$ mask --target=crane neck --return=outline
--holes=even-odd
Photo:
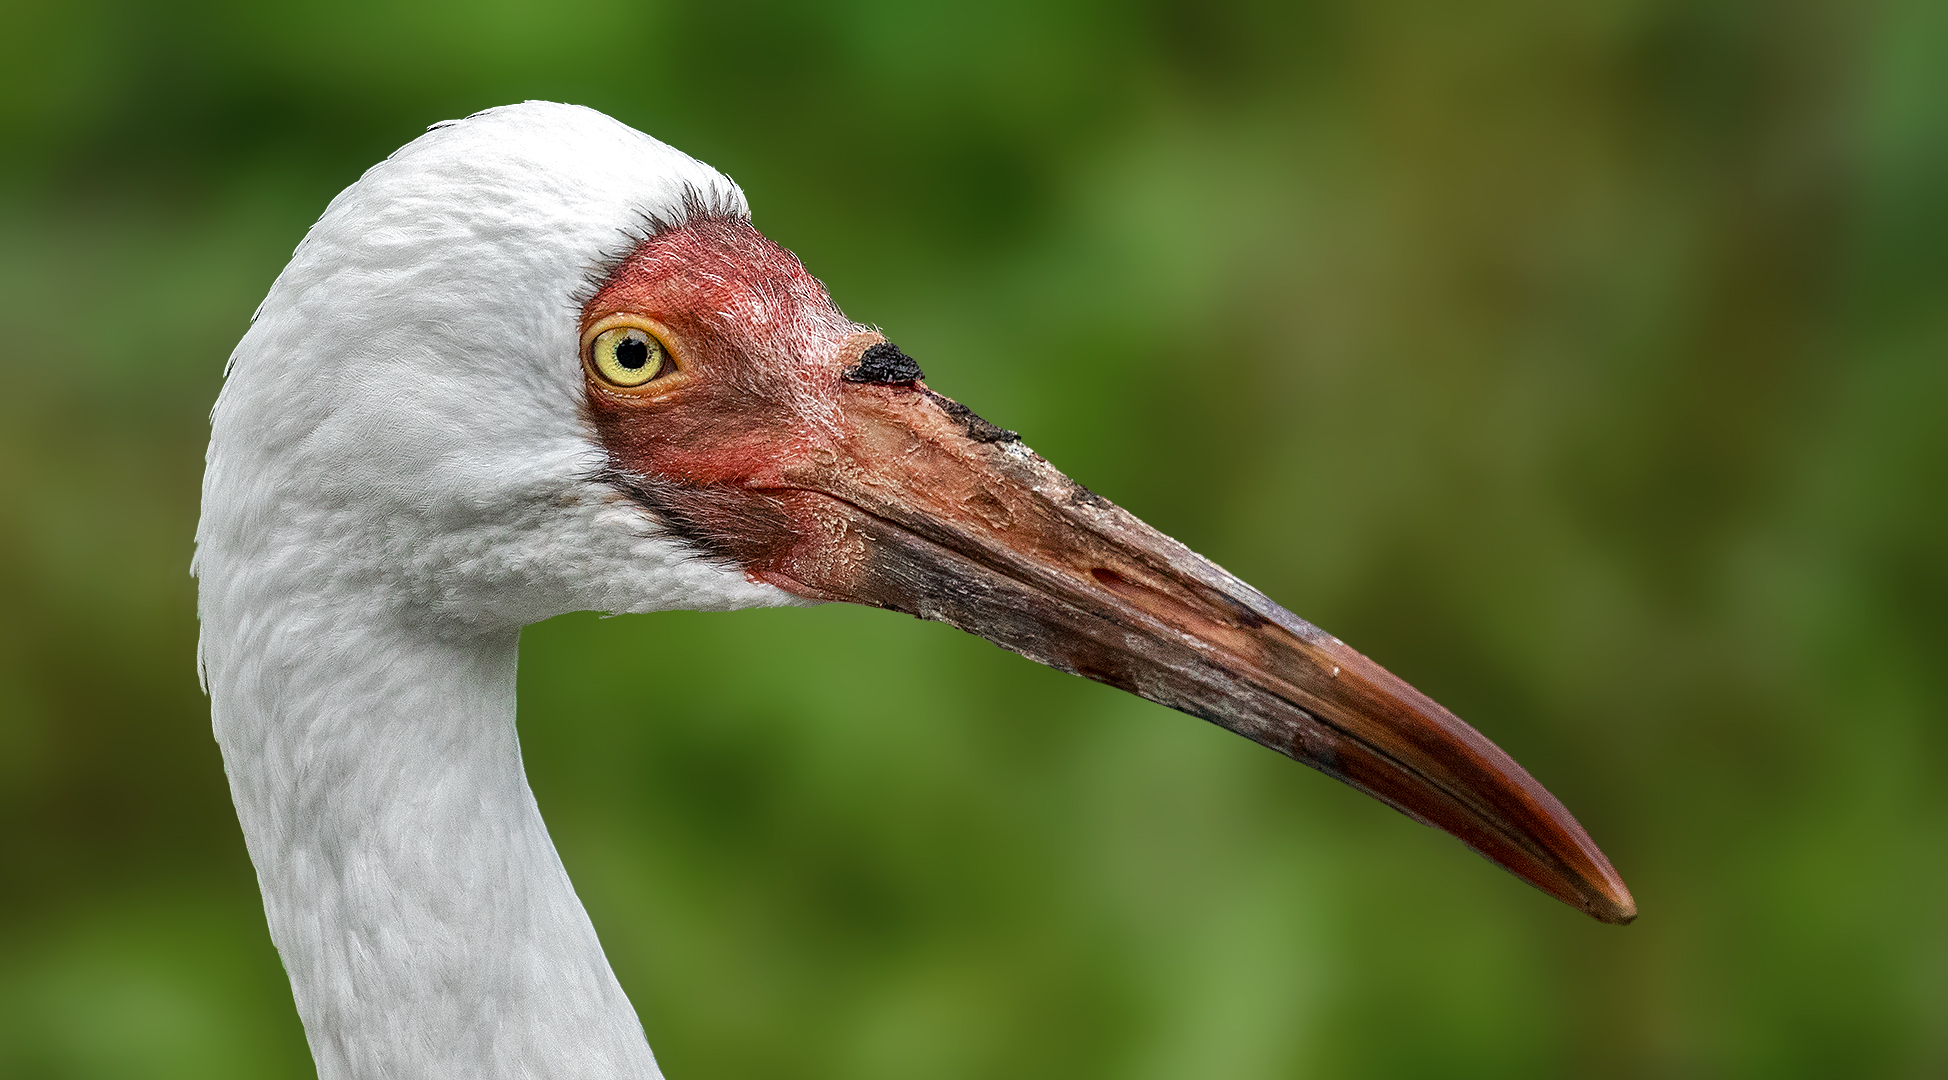
[[[515,722],[518,629],[450,641],[349,618],[269,611],[232,625],[263,627],[258,633],[226,636],[206,623],[206,660],[218,739],[265,903],[269,927],[283,960],[323,1080],[405,1077],[550,1078],[661,1078],[637,1017],[616,980],[547,833],[524,773]]]

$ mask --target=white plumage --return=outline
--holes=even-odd
[[[578,107],[528,102],[438,126],[371,169],[330,204],[270,291],[233,355],[213,419],[194,569],[200,585],[201,659],[217,737],[270,920],[322,1077],[657,1077],[646,1041],[555,854],[523,774],[514,723],[517,640],[521,625],[572,610],[728,609],[802,602],[659,539],[641,512],[596,480],[605,458],[582,414],[576,314],[590,275],[652,217],[680,217],[686,186],[742,207],[742,193],[720,173],[599,113]]]

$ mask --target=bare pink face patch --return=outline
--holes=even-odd
[[[584,330],[620,316],[636,316],[662,340],[677,371],[639,387],[620,389],[588,371],[588,404],[618,477],[676,533],[708,555],[734,561],[748,572],[760,573],[790,547],[803,523],[788,519],[782,494],[795,467],[830,450],[841,418],[845,371],[882,337],[841,315],[824,288],[790,253],[767,240],[741,217],[694,213],[688,221],[649,236],[622,261],[582,311]]]
[[[617,267],[582,310],[583,334],[625,319],[655,335],[667,350],[676,371],[637,387],[619,388],[587,369],[588,404],[618,483],[658,516],[663,525],[706,555],[731,561],[750,575],[809,596],[830,597],[862,554],[857,538],[844,535],[839,508],[859,488],[951,486],[968,480],[967,458],[984,444],[1015,438],[927,389],[917,364],[872,329],[847,319],[797,259],[735,215],[693,214],[686,222],[648,236]]]

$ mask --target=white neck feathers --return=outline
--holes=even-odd
[[[550,843],[523,774],[513,716],[518,627],[564,611],[750,607],[794,602],[787,594],[696,557],[600,479],[606,459],[583,414],[577,297],[652,217],[681,218],[687,191],[739,207],[743,196],[724,176],[662,144],[588,109],[529,102],[438,127],[375,167],[334,200],[273,286],[235,353],[214,414],[196,549],[202,664],[238,812],[307,1032],[324,1077],[655,1077],[655,1063]]]
[[[322,1078],[437,1077],[646,1078],[659,1076],[638,1020],[616,981],[548,836],[523,772],[515,725],[516,631],[456,640],[428,640],[404,632],[335,626],[329,635],[287,635],[246,659],[220,665],[211,687],[219,739],[272,932],[284,961]]]

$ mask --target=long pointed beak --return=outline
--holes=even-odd
[[[1421,822],[1444,829],[1505,869],[1604,922],[1624,924],[1636,917],[1635,901],[1616,871],[1565,807],[1497,746],[1419,691],[1174,540],[1070,480],[1014,438],[931,391],[872,387],[859,408],[848,411],[841,451],[809,456],[766,495],[799,524],[801,540],[756,573],[803,596],[875,605],[949,623],[1044,664],[1117,687],[1227,728],[1368,793]]]

